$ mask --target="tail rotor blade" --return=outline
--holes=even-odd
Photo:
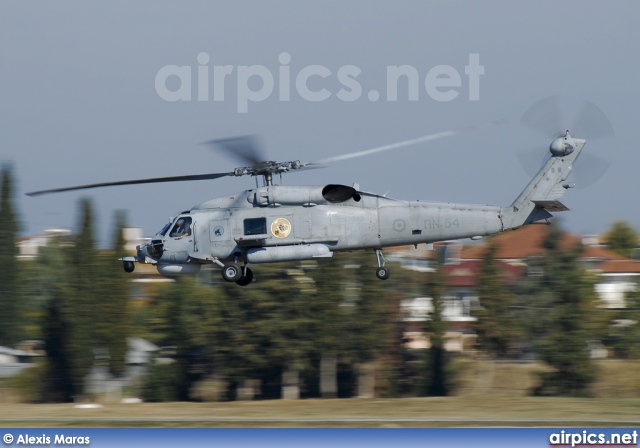
[[[520,123],[547,138],[552,139],[562,130],[563,117],[559,105],[559,100],[557,96],[551,96],[535,103],[523,114]]]
[[[556,95],[537,102],[528,109],[520,120],[521,124],[544,135],[548,140],[536,151],[525,150],[518,153],[518,158],[525,171],[530,174],[541,166],[536,160],[542,160],[543,154],[549,157],[549,150],[543,153],[542,148],[546,146],[564,130],[569,129],[572,136],[589,141],[614,137],[613,126],[603,111],[592,102],[585,101],[580,109],[572,108],[575,101],[561,100]],[[612,150],[613,145],[589,145],[588,150],[582,153],[576,161],[571,176],[576,179],[577,188],[583,188],[593,184],[605,174],[611,164],[614,154]],[[571,115],[576,117],[574,125],[570,127],[562,119],[560,104],[572,112]]]
[[[571,128],[572,133],[579,137],[592,140],[595,139],[604,139],[614,137],[614,131],[611,123],[603,111],[597,106],[593,102],[586,101],[579,113],[575,124],[573,128]]]
[[[546,161],[550,156],[550,151],[542,152],[539,147],[535,147],[527,149],[518,151],[517,156],[522,167],[529,176],[532,177],[539,171],[541,167]]]
[[[576,185],[579,188],[585,188],[597,182],[607,171],[611,165],[611,161],[589,153],[584,153],[575,161],[574,168],[572,172],[575,179]]]

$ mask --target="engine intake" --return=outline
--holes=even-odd
[[[262,207],[273,205],[300,205],[311,204],[316,205],[324,202],[337,203],[346,201],[352,198],[357,202],[361,199],[355,188],[343,185],[335,184],[329,184],[323,187],[318,186],[314,187],[297,187],[275,186],[269,186],[258,188],[247,196],[248,201]]]
[[[343,185],[333,184],[329,184],[324,187],[322,191],[322,195],[327,201],[334,202],[343,202],[355,196],[356,192],[355,188]]]

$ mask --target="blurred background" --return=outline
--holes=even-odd
[[[640,213],[633,205],[638,154],[633,150],[637,118],[636,2],[455,2],[256,2],[112,2],[102,5],[76,1],[3,3],[0,7],[0,102],[2,182],[0,212],[0,390],[4,401],[64,402],[82,399],[142,398],[147,401],[338,397],[393,397],[478,394],[613,396],[638,397],[640,385],[630,373],[639,366],[637,230]],[[163,278],[153,269],[126,276],[117,260],[160,229],[169,217],[205,200],[253,187],[253,179],[224,178],[212,181],[118,187],[30,198],[23,193],[56,187],[141,178],[232,171],[238,161],[200,144],[211,139],[256,133],[270,161],[314,161],[431,134],[506,119],[506,124],[475,129],[444,139],[336,164],[284,178],[285,185],[359,182],[361,189],[400,198],[508,205],[529,181],[528,168],[542,161],[552,138],[520,123],[533,103],[557,95],[562,115],[543,112],[557,133],[574,127],[585,99],[597,105],[615,132],[596,135],[593,122],[574,136],[588,139],[584,153],[599,157],[586,171],[598,173],[566,194],[567,211],[552,226],[532,226],[477,243],[454,241],[427,248],[395,248],[387,252],[395,274],[384,284],[373,278],[374,254],[345,253],[325,262],[263,265],[249,289],[226,284],[215,269],[190,278]],[[389,72],[401,67],[409,74],[390,82]]]
[[[504,395],[508,396],[637,397],[640,393],[635,373],[640,355],[640,329],[638,235],[628,223],[619,220],[602,236],[580,237],[556,225],[533,224],[472,244],[454,241],[426,245],[389,248],[384,252],[394,275],[384,283],[373,276],[377,260],[372,252],[337,253],[332,259],[256,265],[254,282],[246,288],[223,280],[216,265],[207,265],[195,276],[163,277],[153,265],[142,264],[132,273],[125,273],[117,258],[135,253],[141,229],[126,227],[126,213],[115,213],[110,249],[97,248],[94,208],[89,198],[79,202],[78,232],[53,229],[35,237],[18,237],[13,201],[5,195],[12,190],[10,169],[3,170],[0,276],[2,309],[0,331],[0,388],[4,402],[142,401],[228,401],[262,399],[343,398]]]

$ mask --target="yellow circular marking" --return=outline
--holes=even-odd
[[[274,236],[278,238],[286,238],[290,233],[292,228],[290,222],[285,218],[277,218],[272,222],[271,227],[271,231]]]

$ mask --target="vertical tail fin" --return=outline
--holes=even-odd
[[[552,155],[523,191],[509,207],[501,208],[501,216],[504,230],[514,228],[540,220],[553,216],[549,212],[569,210],[560,201],[569,186],[563,183],[571,172],[574,162],[580,154],[586,142],[585,140],[572,138],[567,131],[565,136],[557,139],[553,142],[550,148]]]

